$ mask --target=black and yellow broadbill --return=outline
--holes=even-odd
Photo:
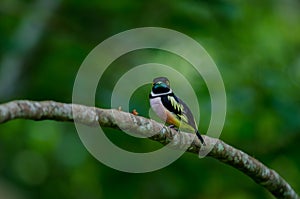
[[[196,133],[197,137],[198,137],[202,144],[205,144],[203,139],[199,132],[194,118],[191,111],[185,103],[175,95],[170,87],[170,81],[165,77],[158,77],[153,80],[152,90],[149,96],[150,100],[150,104],[152,109],[158,116],[161,119],[170,125],[170,127],[174,127],[178,129],[181,129],[189,132]]]

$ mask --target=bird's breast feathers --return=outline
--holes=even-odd
[[[165,108],[162,103],[160,97],[155,97],[157,98],[151,98],[150,100],[150,104],[153,110],[161,120],[166,121],[167,119],[167,114]]]

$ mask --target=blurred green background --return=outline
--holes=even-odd
[[[296,191],[300,194],[300,161],[298,143],[300,139],[300,2],[296,0],[254,1],[221,0],[215,1],[139,1],[127,0],[123,1],[37,0],[1,0],[0,7],[0,103],[16,99],[49,100],[71,103],[73,84],[78,70],[82,62],[91,50],[102,41],[111,36],[127,29],[148,26],[157,26],[173,29],[188,35],[201,43],[215,61],[222,75],[227,93],[227,117],[221,139],[257,158],[275,170],[287,180]],[[186,154],[169,166],[157,171],[143,174],[124,173],[110,168],[100,163],[89,154],[81,142],[72,123],[48,121],[37,122],[33,121],[17,120],[0,125],[0,199],[55,198],[199,198],[251,199],[260,198],[273,198],[271,194],[242,173],[211,158],[199,159],[196,155]],[[96,96],[97,106],[110,109],[110,96],[113,88],[119,77],[135,65],[144,63],[145,59],[150,58],[165,63],[177,63],[174,69],[183,68],[175,56],[169,58],[160,52],[148,50],[122,57],[113,64],[118,68],[108,69],[103,78],[104,83]],[[161,147],[157,142],[133,138],[121,132],[105,128],[106,135],[119,146],[135,152],[151,151]],[[191,72],[186,72],[193,87],[199,89],[197,95],[202,112],[200,128],[202,132],[206,131],[210,115],[209,94],[200,76]],[[151,85],[145,85],[137,90],[130,101],[130,107],[138,110],[142,116],[148,117],[148,95]]]

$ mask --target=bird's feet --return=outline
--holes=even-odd
[[[175,126],[174,125],[170,125],[167,127],[171,128],[175,128]]]
[[[180,130],[174,125],[169,125],[168,127],[175,130],[179,132]]]

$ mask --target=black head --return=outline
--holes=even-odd
[[[158,77],[154,79],[153,82],[152,90],[154,94],[169,92],[170,90],[170,84],[169,80],[165,77]]]

